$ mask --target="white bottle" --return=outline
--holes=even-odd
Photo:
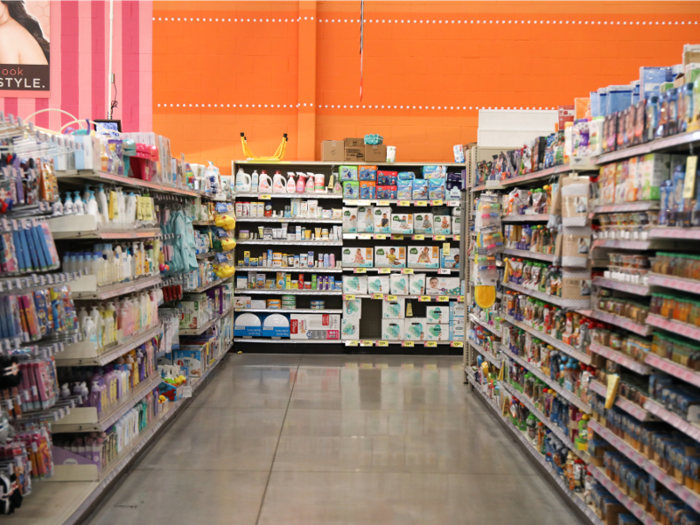
[[[71,197],[70,192],[66,192],[66,196],[63,207],[64,213],[64,215],[70,215],[74,214],[73,202]]]
[[[256,193],[258,192],[259,180],[259,175],[255,169],[252,175],[251,190],[252,193]]]
[[[66,398],[71,396],[70,388],[68,383],[64,383],[61,388],[60,398]]]
[[[126,200],[126,223],[128,226],[132,226],[136,224],[136,213],[137,199],[136,195],[132,192],[130,192]]]
[[[84,327],[83,331],[84,339],[89,342],[96,345],[98,347],[96,335],[96,331],[94,322],[91,317],[87,316],[85,319]]]
[[[96,198],[99,210],[102,217],[102,222],[107,223],[109,222],[109,212],[106,194],[103,187],[103,184],[99,184],[99,187]]]
[[[119,188],[117,192],[117,202],[118,216],[119,218],[118,222],[123,226],[126,222],[126,204],[125,197],[121,188]]]
[[[94,324],[95,336],[98,348],[100,348],[103,346],[102,341],[102,318],[96,306],[93,306],[89,314]]]
[[[53,205],[53,216],[62,216],[64,213],[63,204],[60,200],[60,197]]]
[[[77,215],[85,215],[85,205],[80,196],[79,191],[74,191],[74,197],[73,201],[74,213]]]
[[[80,309],[78,315],[78,322],[79,328],[83,331],[83,335],[85,335],[85,321],[88,316],[88,313],[85,307],[80,307]]]
[[[100,214],[98,204],[93,191],[90,191],[89,194],[88,201],[87,199],[86,213],[95,217],[96,223],[101,223],[102,219],[102,215]]]
[[[294,179],[294,172],[288,172],[287,188],[287,192],[288,194],[292,194],[296,193],[296,182]]]

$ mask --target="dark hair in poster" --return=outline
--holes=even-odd
[[[27,11],[24,0],[1,0],[8,12],[11,18],[13,19],[31,34],[40,46],[48,63],[50,63],[50,42],[45,38],[43,30],[38,20]]]

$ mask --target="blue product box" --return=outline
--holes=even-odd
[[[267,314],[262,319],[262,337],[284,337],[289,338],[290,336],[289,315],[285,314]]]
[[[359,189],[360,191],[359,181],[346,181],[342,183],[343,185],[343,197],[346,199],[359,199]]]
[[[432,178],[428,180],[429,184],[428,198],[432,200],[442,199],[446,199],[445,186],[446,182],[444,178]]]
[[[234,336],[241,337],[262,337],[262,325],[260,316],[252,313],[240,313],[235,316],[234,323]],[[243,322],[251,320],[255,321],[253,317],[257,318],[257,322]],[[250,316],[248,317],[242,317],[244,316]]]
[[[413,182],[413,186],[412,199],[417,200],[424,199],[428,199],[428,184],[429,184],[428,180],[422,179],[415,179]]]
[[[408,200],[412,199],[413,187],[413,180],[405,180],[399,179],[397,182],[397,200]]]
[[[600,111],[600,116],[607,116],[607,88],[598,88],[599,105]]]
[[[181,350],[173,350],[173,363],[181,367],[187,367],[188,371],[188,377],[200,377],[204,371],[205,367],[205,352],[202,350]]]
[[[600,102],[599,95],[597,91],[593,91],[589,93],[590,99],[590,108],[592,117],[597,117],[601,116],[600,109]]]
[[[607,98],[606,96],[607,107],[606,114],[611,115],[624,110],[630,106],[632,102],[632,87],[629,85],[614,85],[612,86],[608,86],[607,91]]]
[[[358,181],[358,166],[340,166],[339,169],[340,182],[351,181]]]
[[[359,181],[376,181],[377,177],[377,166],[359,166]]]
[[[446,174],[447,168],[443,165],[428,165],[423,167],[423,179],[443,178],[444,180]]]
[[[640,67],[640,97],[647,99],[652,95],[658,95],[660,92],[660,85],[664,83],[673,81],[674,76],[672,67]]]

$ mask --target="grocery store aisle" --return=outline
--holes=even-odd
[[[398,356],[228,355],[214,378],[118,487],[90,521],[91,525],[110,525],[139,523],[276,525],[283,524],[400,524],[579,525],[579,520],[529,462],[488,410],[462,383],[461,358]]]

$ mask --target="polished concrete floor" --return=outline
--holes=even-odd
[[[581,522],[541,476],[483,404],[464,386],[460,358],[442,357],[384,356],[233,355],[227,357],[210,383],[112,493],[90,521],[91,525],[152,524],[224,524],[259,525],[402,524],[577,525]]]

